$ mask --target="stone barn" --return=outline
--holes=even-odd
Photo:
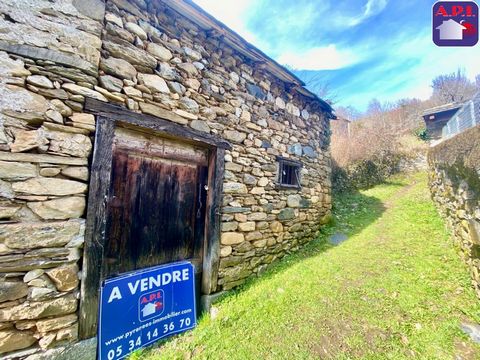
[[[269,264],[318,236],[320,226],[329,220],[331,206],[329,138],[329,120],[334,117],[330,106],[306,89],[297,77],[188,0],[1,0],[0,5],[0,356],[4,359],[71,359],[73,351],[94,359],[98,318],[99,290],[103,280],[134,270],[181,260],[189,260],[195,265],[198,302],[208,304],[217,293],[230,289],[261,273]]]

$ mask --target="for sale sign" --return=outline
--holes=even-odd
[[[170,335],[192,329],[196,324],[194,273],[194,266],[186,261],[172,264],[144,269],[106,280],[102,286],[101,293],[99,331],[99,360],[113,360],[122,359],[135,350],[141,348]]]

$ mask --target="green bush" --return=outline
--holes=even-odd
[[[332,179],[332,187],[334,192],[337,193],[349,192],[355,189],[354,188],[352,182],[346,170],[341,167],[334,161],[332,161],[332,171],[331,175]]]
[[[420,128],[419,128],[414,131],[414,135],[420,139],[424,141],[428,141],[429,139],[428,132],[427,134],[427,129],[424,127]]]
[[[358,161],[351,164],[346,168],[342,168],[333,161],[332,172],[332,184],[334,192],[348,192],[357,189],[366,189],[384,182],[392,175],[399,172],[399,166],[403,156],[398,153],[390,152],[382,152],[369,159]]]

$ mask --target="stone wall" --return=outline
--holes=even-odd
[[[89,9],[83,9],[81,1],[3,0],[0,4],[0,288],[0,355],[3,359],[18,358],[36,359],[38,350],[61,346],[76,340],[78,336],[77,314],[80,272],[84,229],[84,215],[88,177],[88,159],[92,150],[92,133],[96,129],[93,115],[81,114],[84,95],[89,95],[86,89],[97,84],[98,64],[100,58],[101,34],[104,6],[101,2],[91,2]]]
[[[263,71],[222,42],[220,38],[213,37],[159,2],[149,2],[148,8],[140,1],[129,3],[118,0],[107,1],[99,82],[104,89],[96,88],[111,101],[125,103],[129,109],[165,118],[200,131],[220,136],[233,143],[233,150],[226,153],[222,226],[221,251],[218,290],[228,290],[264,269],[265,265],[316,236],[321,221],[330,211],[329,153],[326,149],[328,145],[328,120],[317,104],[289,91],[286,84]],[[302,172],[302,190],[278,190],[275,185],[277,180],[276,155],[299,160],[304,164]]]
[[[429,166],[429,180],[432,197],[445,221],[452,232],[455,243],[459,246],[463,258],[470,268],[472,279],[472,284],[480,298],[480,140],[480,126],[477,126],[441,143],[430,149],[428,158]]]
[[[330,157],[328,150],[329,119],[318,102],[295,91],[292,84],[281,81],[265,69],[225,44],[221,36],[203,30],[159,1],[128,0],[108,0],[105,5],[101,0],[4,0],[0,4],[0,205],[0,353],[7,358],[38,359],[40,349],[56,348],[41,354],[47,358],[62,351],[62,346],[77,339],[78,326],[77,313],[87,187],[95,126],[95,116],[83,113],[85,97],[124,106],[133,111],[161,117],[182,125],[227,139],[234,146],[226,155],[222,219],[221,256],[217,291],[228,290],[261,272],[268,264],[317,236],[320,225],[328,220],[331,206]],[[278,172],[276,159],[278,155],[303,162],[300,190],[286,190],[276,187]]]

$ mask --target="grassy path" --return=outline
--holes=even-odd
[[[169,341],[164,346],[137,353],[132,359],[361,359],[480,359],[480,347],[471,342],[458,328],[461,321],[480,322],[480,304],[470,286],[469,276],[429,198],[425,174],[420,174],[407,178],[398,178],[389,183],[363,192],[338,199],[335,205],[335,225],[325,230],[325,234],[298,253],[289,256],[275,265],[259,279],[254,280],[216,305],[216,318],[205,316],[194,331]],[[324,244],[328,235],[338,231],[348,234],[349,239],[336,247]]]

